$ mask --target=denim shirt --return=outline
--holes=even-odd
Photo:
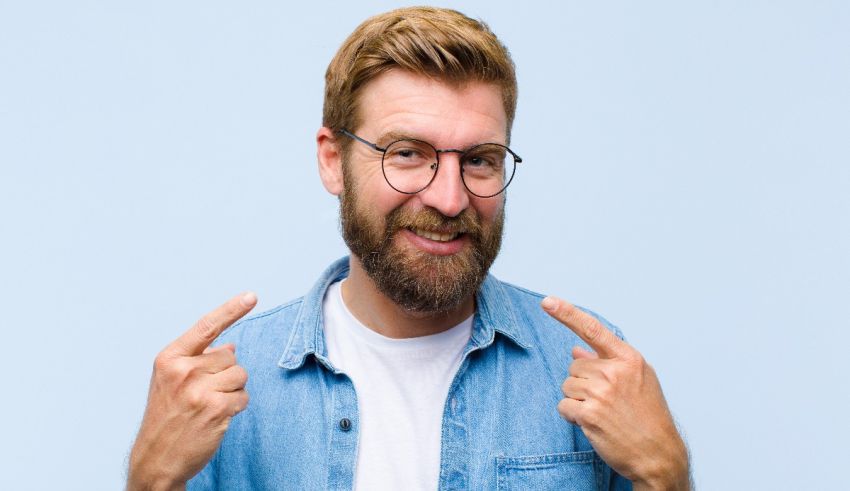
[[[539,305],[543,296],[499,281],[489,274],[478,293],[472,332],[445,402],[442,425],[439,489],[504,489],[631,490],[631,483],[611,470],[595,452],[579,427],[561,419],[556,407],[563,396],[560,387],[568,374],[572,345],[586,346],[573,332],[547,315]],[[189,482],[188,489],[349,489],[353,487],[360,418],[353,381],[329,362],[323,330],[322,301],[329,285],[348,276],[348,257],[332,264],[305,297],[242,321],[227,329],[215,343],[235,343],[238,360],[250,375],[246,388],[251,397],[247,409],[233,418],[216,454],[203,470]],[[610,328],[620,335],[620,331],[600,318]]]

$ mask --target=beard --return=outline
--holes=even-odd
[[[340,216],[343,238],[353,254],[358,257],[364,269],[381,293],[403,308],[411,312],[426,314],[444,313],[454,310],[478,291],[500,249],[504,222],[504,206],[491,224],[482,223],[480,216],[470,207],[455,217],[447,217],[431,207],[414,212],[399,205],[383,219],[360,209],[356,187],[344,164],[344,189],[340,197]],[[438,230],[442,233],[462,233],[468,242],[459,253],[447,255],[433,255],[408,245],[400,245],[393,239],[404,229]]]

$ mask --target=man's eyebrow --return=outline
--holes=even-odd
[[[410,139],[426,142],[434,146],[434,143],[427,139],[408,133],[400,131],[390,131],[380,136],[376,143],[380,147],[384,147],[396,141]],[[461,150],[483,143],[499,143],[498,139],[491,141],[484,141],[471,143],[466,147],[461,148]]]
[[[399,131],[390,131],[390,132],[382,134],[377,141],[378,146],[385,147],[391,143],[400,140],[411,139],[423,141],[428,141],[421,138],[414,136],[410,134]]]

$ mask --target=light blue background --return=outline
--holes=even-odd
[[[520,98],[512,145],[525,159],[510,190],[505,245],[493,271],[502,278],[594,308],[620,326],[658,371],[669,402],[689,441],[697,484],[702,489],[828,489],[838,487],[848,454],[848,301],[850,285],[850,3],[836,1],[608,2],[497,3],[469,0],[451,5],[487,21],[510,48],[518,67]],[[120,489],[123,465],[143,411],[153,356],[202,314],[242,289],[257,291],[262,311],[302,294],[330,261],[346,253],[337,226],[337,202],[322,189],[316,170],[314,136],[320,123],[323,71],[339,44],[363,18],[397,5],[389,2],[307,2],[294,6],[278,2],[5,2],[0,6],[0,300],[3,343],[0,459],[1,489]]]

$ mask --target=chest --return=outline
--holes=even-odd
[[[486,350],[474,351],[465,355],[451,377],[439,404],[435,404],[437,427],[432,423],[427,431],[433,439],[434,471],[438,489],[609,489],[611,471],[596,455],[579,429],[560,418],[556,410],[560,395],[557,369],[538,357],[497,341]],[[357,385],[348,374],[331,372],[315,361],[297,370],[271,372],[251,379],[247,388],[252,398],[247,410],[234,419],[216,458],[219,482],[229,489],[240,489],[240,483],[250,482],[254,490],[287,487],[307,489],[351,489],[355,484],[358,456],[364,449],[363,432],[370,428],[382,433],[385,439],[401,438],[416,446],[409,436],[393,435],[395,427],[388,418],[371,421],[358,404],[360,396]],[[399,422],[417,416],[413,413],[397,415]]]

